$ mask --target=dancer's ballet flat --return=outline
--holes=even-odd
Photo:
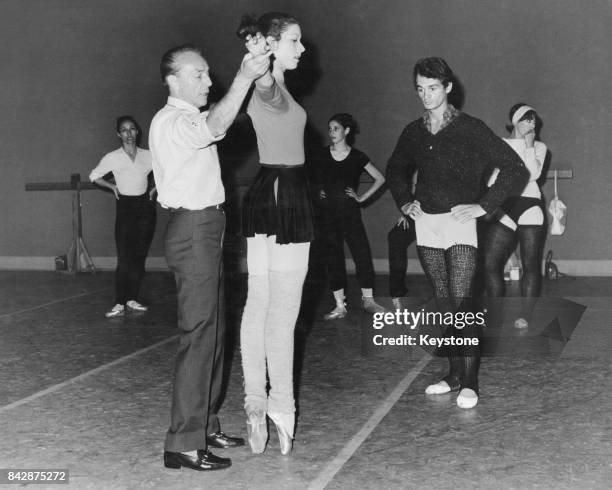
[[[469,388],[463,388],[459,393],[457,399],[457,407],[465,409],[470,409],[476,406],[478,402],[478,394],[473,390]]]
[[[429,385],[425,388],[425,393],[429,395],[436,395],[445,394],[451,392],[451,388],[447,382],[442,380],[437,383]]]
[[[458,377],[450,374],[443,379],[437,383],[430,385],[426,387],[425,393],[429,395],[439,395],[448,393],[452,391],[458,391],[460,388],[460,383]]]
[[[295,416],[293,413],[289,414],[275,413],[268,413],[268,415],[275,425],[277,430],[279,440],[281,455],[287,455],[292,451],[293,437],[293,433],[295,422]]]
[[[248,440],[252,453],[256,454],[260,454],[264,452],[267,444],[268,436],[266,413],[262,410],[255,410],[247,412],[247,430]]]

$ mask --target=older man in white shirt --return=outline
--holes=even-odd
[[[160,204],[171,211],[165,238],[166,259],[175,276],[178,294],[178,324],[180,331],[180,344],[176,360],[171,421],[165,440],[164,463],[169,469],[185,467],[200,470],[213,470],[231,466],[231,459],[216,456],[208,450],[208,446],[223,448],[244,445],[244,439],[227,436],[221,431],[217,413],[221,393],[224,339],[224,312],[220,276],[225,217],[222,207],[225,197],[215,142],[221,139],[234,119],[252,82],[269,70],[269,53],[256,56],[246,54],[227,94],[208,111],[199,112],[207,103],[211,82],[208,65],[199,49],[189,44],[169,50],[162,58],[160,67],[162,78],[169,91],[168,103],[154,116],[150,127],[149,144],[153,158],[153,168]]]

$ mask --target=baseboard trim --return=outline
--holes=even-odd
[[[0,256],[0,270],[21,270],[44,271],[55,270],[55,257],[28,257]],[[96,269],[102,271],[111,271],[115,269],[117,261],[116,257],[91,257]],[[164,257],[148,257],[146,263],[146,270],[168,270],[167,264]]]
[[[554,260],[559,272],[571,276],[612,276],[612,260]],[[18,270],[49,271],[55,269],[55,257],[30,257],[0,256],[0,270]],[[92,259],[97,270],[106,271],[113,271],[116,266],[116,257],[93,257]],[[167,263],[164,257],[147,257],[146,270],[157,271],[168,271]],[[374,270],[378,273],[389,273],[388,259],[373,259]],[[407,269],[408,274],[422,274],[423,271],[417,258],[409,258]],[[355,265],[351,259],[346,259],[347,272],[355,273]],[[239,269],[246,272],[246,259],[241,259]]]
[[[555,260],[554,262],[560,272],[569,276],[612,276],[612,260]],[[423,270],[418,259],[408,259],[407,273],[411,274],[423,274]],[[388,259],[374,259],[373,263],[376,273],[389,273]],[[355,272],[354,262],[351,260],[347,260],[347,272]],[[544,271],[544,262],[542,265]]]

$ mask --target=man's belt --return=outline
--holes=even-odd
[[[171,207],[168,208],[170,212],[174,213],[181,212],[195,212],[209,210],[223,210],[224,204],[224,203],[208,206],[202,209],[194,210],[187,209],[182,207],[175,208]]]

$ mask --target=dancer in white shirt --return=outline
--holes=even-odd
[[[109,318],[124,315],[126,307],[133,311],[144,312],[148,308],[138,302],[138,295],[145,270],[146,257],[154,234],[156,221],[156,209],[154,199],[155,187],[150,185],[149,175],[152,170],[151,153],[136,145],[141,132],[138,124],[132,116],[122,116],[117,119],[116,126],[117,137],[123,142],[121,148],[106,154],[92,171],[89,177],[91,181],[112,191],[116,199],[115,237],[117,252],[117,265],[115,279],[115,305],[105,315]],[[114,177],[114,183],[103,177],[110,173]]]

